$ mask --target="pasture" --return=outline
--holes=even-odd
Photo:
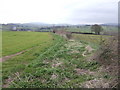
[[[101,35],[94,35],[80,34],[74,34],[72,35],[74,39],[79,40],[83,41],[81,42],[86,42],[90,44],[92,46],[94,46],[92,47],[98,49],[103,40],[107,40],[106,41],[111,37],[113,36]]]
[[[48,33],[46,33],[42,32],[44,33],[30,32],[15,32],[9,31],[5,31],[3,32],[2,33],[3,37],[2,38],[2,42],[3,40],[2,45],[2,50],[3,48],[2,56],[6,56],[9,55],[14,54],[21,51],[32,48],[33,47],[42,45],[40,46],[42,47],[48,45],[48,46],[53,42],[51,41],[53,37]]]
[[[78,32],[87,33],[91,33],[91,26],[80,26],[78,27],[70,27],[66,28],[66,31],[73,32]],[[112,26],[102,26],[104,31],[100,34],[103,34],[107,32],[113,32],[111,33],[116,32],[118,31],[118,27]]]
[[[10,55],[23,50],[31,48],[31,49],[19,55],[13,57],[8,60],[4,61],[2,66],[3,70],[2,72],[3,78],[3,87],[14,88],[76,88],[87,87],[88,80],[89,81],[96,80],[101,80],[101,78],[104,80],[109,79],[110,76],[105,73],[101,73],[99,72],[101,67],[101,65],[96,61],[91,58],[100,46],[101,40],[107,40],[107,39],[112,36],[98,35],[90,35],[74,34],[72,35],[72,39],[66,39],[58,35],[50,33],[44,32],[3,32],[4,48],[3,46],[4,55]],[[105,83],[104,81],[101,83]],[[14,43],[9,43],[12,42]],[[13,49],[8,49],[11,48]],[[7,52],[10,51],[12,52]]]
[[[58,42],[59,41],[57,40],[62,41],[62,38],[59,36],[53,35],[50,33],[29,32],[12,32],[14,33],[10,32],[11,33],[7,32],[3,32],[6,33],[7,33],[10,37],[12,33],[13,36],[13,33],[18,34],[18,36],[22,35],[27,39],[22,39],[27,41],[25,42],[27,42],[28,38],[29,40],[28,36],[33,34],[34,35],[33,37],[34,39],[28,41],[28,42],[33,44],[29,45],[26,45],[29,47],[26,47],[26,49],[31,48],[30,46],[32,46],[32,47],[33,48],[19,55],[13,57],[8,60],[6,60],[6,61],[2,63],[2,65],[3,71],[2,69],[3,77],[3,81],[12,75],[17,72],[19,72],[23,71],[26,67],[27,64],[32,63],[32,61],[36,60],[37,58],[43,56],[41,55],[49,49],[47,48],[50,48]],[[16,44],[19,40],[20,39],[21,41],[20,36],[19,39],[17,38],[16,43],[13,37],[14,44],[15,42]],[[35,38],[39,38],[40,39],[36,39],[39,41],[34,40]],[[27,44],[28,43],[24,43],[23,45],[22,43],[23,46]],[[13,51],[15,50],[14,48]],[[36,41],[36,43],[34,42]],[[37,37],[36,36],[37,34]],[[33,46],[34,45],[34,48]]]

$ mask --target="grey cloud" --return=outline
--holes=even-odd
[[[98,4],[100,3],[97,4],[89,5],[83,8],[78,8],[74,10],[73,11],[73,12],[69,18],[70,19],[71,17],[71,22],[76,22],[78,23],[83,22],[94,23],[98,22],[96,23],[117,23],[118,15],[118,8],[116,3],[102,3]]]

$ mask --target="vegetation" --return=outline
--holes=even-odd
[[[102,80],[102,84],[103,83],[107,82],[105,83],[109,84],[109,87],[117,87],[118,83],[118,77],[119,79],[118,74],[118,39],[117,35],[115,36],[108,36],[96,35],[98,36],[94,35],[74,35],[74,38],[81,40],[85,42],[85,41],[89,42],[90,45],[94,47],[97,45],[97,48],[99,45],[99,49],[98,47],[96,52],[95,50],[95,53],[90,57],[88,58],[93,61],[97,61],[97,62],[100,66],[99,71],[98,69],[99,75],[100,75],[104,77],[104,79],[105,79],[107,80]],[[92,88],[92,87],[97,88],[99,87],[100,83],[98,85],[96,84],[91,84],[95,81],[94,80],[90,82],[85,83],[87,84],[85,85],[84,86],[84,87],[88,87],[86,85],[87,85]],[[103,87],[104,87],[104,85],[100,85]],[[97,81],[101,82],[100,80]]]
[[[66,41],[68,42],[62,41],[57,40],[58,42],[53,46],[51,50],[43,54],[43,56],[38,56],[37,59],[33,60],[33,61],[22,68],[22,70],[19,70],[19,69],[24,66],[19,66],[17,71],[15,67],[14,71],[13,69],[14,73],[10,78],[13,80],[10,84],[10,87],[22,88],[26,88],[31,87],[31,88],[38,87],[38,88],[45,87],[49,87],[47,88],[54,87],[67,87],[65,88],[80,87],[82,83],[83,82],[89,80],[94,79],[94,76],[92,75],[82,74],[77,71],[77,69],[91,69],[89,70],[94,71],[100,66],[95,62],[89,62],[85,61],[85,57],[81,55],[85,50],[85,48],[86,44],[82,43],[79,41]],[[90,54],[89,52],[88,56]],[[5,64],[4,66],[6,66]]]
[[[94,31],[96,35],[100,35],[100,32],[104,30],[103,29],[102,26],[95,24],[96,25],[92,25],[91,30],[93,33]]]
[[[54,36],[49,42],[50,43],[45,44],[47,43],[44,44],[43,42],[43,45],[41,45],[30,50],[20,55],[14,57],[9,60],[8,60],[4,62],[3,61],[3,66],[1,67],[5,68],[3,70],[3,80],[8,78],[12,75],[18,72],[21,72],[25,69],[27,69],[27,65],[30,63],[32,63],[32,61],[37,64],[36,61],[37,60],[39,59],[40,61],[40,58],[44,55],[44,57],[47,57],[43,54],[45,54],[46,51],[50,52],[48,51],[48,47],[50,51],[51,50],[55,47],[50,47],[53,45],[58,46],[56,45],[61,45],[57,43],[59,42],[63,39],[62,38],[58,36]]]
[[[2,43],[2,48],[3,50],[2,55],[5,56],[9,55],[14,54],[21,51],[32,48],[36,46],[40,46],[40,45],[42,46],[49,45],[53,42],[50,42],[52,39],[53,38],[51,34],[50,36],[50,33],[46,33],[42,32],[44,33],[32,32],[14,32],[10,31],[8,32],[2,32],[3,37],[2,38],[3,42]]]
[[[67,39],[56,34],[39,32],[3,32],[4,38],[4,40],[9,41],[3,43],[7,45],[5,46],[13,49],[10,49],[12,53],[4,52],[4,55],[10,55],[17,52],[27,49],[31,48],[31,49],[17,56],[15,56],[10,59],[3,62],[3,72],[2,70],[3,76],[3,87],[16,88],[99,88],[103,88],[116,87],[117,84],[115,75],[117,76],[117,73],[115,73],[117,69],[117,63],[112,59],[117,59],[117,53],[115,53],[117,49],[115,48],[117,44],[117,39],[114,38],[114,36],[103,35],[99,35],[77,34],[72,34],[70,33],[66,34]],[[10,42],[13,42],[14,47],[18,47],[22,49],[18,50],[15,51],[13,47],[10,44]],[[66,30],[70,32],[70,28],[69,26]],[[91,29],[90,28],[90,26],[86,26],[89,27],[86,31]],[[115,74],[111,74],[111,69]],[[18,45],[18,42],[25,42],[21,44],[19,43]],[[109,41],[114,39],[114,42]],[[64,31],[64,33],[59,33],[62,34],[67,33]],[[5,48],[3,51],[7,49],[7,48],[3,47]],[[111,68],[116,68],[114,72],[114,69]],[[71,29],[72,30],[74,31],[74,28]],[[80,27],[76,27],[78,28],[77,31]],[[109,70],[106,69],[109,67]],[[115,47],[111,47],[111,46],[111,45]],[[10,37],[12,38],[7,38]]]
[[[73,32],[77,32],[90,33],[91,31],[91,26],[84,26],[74,27],[75,26],[66,28],[66,31]]]
[[[2,57],[2,31],[0,29],[0,57]],[[2,63],[0,61],[0,90],[2,87]]]
[[[0,29],[0,57],[2,57],[2,31]]]
[[[55,29],[56,30],[58,30],[62,28],[65,28],[66,31],[73,32],[78,32],[87,33],[91,33],[91,25],[64,25],[66,26],[62,25],[64,26],[58,25],[54,25],[56,26],[50,25],[43,25],[29,24],[14,24],[10,23],[12,24],[0,24],[1,25],[2,25],[3,32],[4,31],[12,31],[10,30],[19,31],[32,31],[45,32],[49,32]],[[113,26],[109,25],[101,25],[104,30],[104,31],[100,33],[102,34],[107,34],[105,33],[109,34],[110,33],[113,32],[111,33],[118,31],[118,29],[116,25]],[[110,32],[108,33],[107,32],[108,32]]]
[[[117,87],[118,83],[118,77],[119,79],[118,72],[118,61],[119,63],[118,54],[118,37],[116,36],[112,37],[111,37],[106,41],[102,40],[102,42],[99,49],[96,53],[96,54],[93,55],[96,56],[92,59],[95,59],[101,66],[102,64],[102,72],[105,73],[105,78],[109,79],[108,80],[109,86],[110,87],[114,88],[112,87]]]
[[[100,46],[102,38],[103,40],[107,40],[111,37],[113,36],[101,35],[94,35],[80,34],[74,34],[72,35],[74,39],[79,40],[81,40],[83,42],[87,42],[88,43],[94,48],[98,49]]]
[[[47,37],[49,41],[45,42],[47,43],[44,42],[39,45],[39,46],[32,48],[32,49],[21,54],[12,58],[11,59],[4,62],[3,63],[2,67],[4,68],[3,71],[3,79],[8,78],[8,76],[12,74],[13,73],[23,70],[25,68],[26,64],[31,63],[29,62],[34,61],[39,55],[41,57],[44,51],[45,52],[48,48],[52,48],[50,47],[58,42],[57,40],[62,39],[58,36],[54,36],[54,38],[51,34],[50,36],[53,37],[51,39],[48,37]],[[47,32],[45,35],[48,34]]]

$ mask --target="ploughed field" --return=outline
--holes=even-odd
[[[56,88],[54,87],[61,88],[70,88],[75,87],[73,88],[82,87],[86,87],[88,88],[90,80],[91,81],[95,82],[95,80],[100,81],[101,84],[105,84],[104,80],[105,82],[104,72],[103,75],[99,74],[100,65],[94,60],[91,60],[90,57],[95,53],[99,46],[100,42],[101,36],[93,35],[79,35],[73,34],[73,38],[69,40],[59,36],[51,33],[35,32],[3,32],[3,56],[14,54],[23,50],[25,50],[31,48],[30,50],[26,51],[23,53],[13,57],[3,62],[2,68],[3,78],[3,87],[14,88],[47,88],[45,87],[52,88]],[[103,38],[105,39],[109,36],[105,36]],[[107,88],[107,85],[102,85]]]

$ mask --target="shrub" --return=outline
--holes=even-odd
[[[104,72],[111,76],[111,78],[112,78],[114,79],[109,79],[108,82],[111,88],[112,87],[117,87],[118,81],[117,82],[118,78],[118,41],[117,37],[112,37],[107,41],[102,41],[100,49],[97,51],[96,56],[94,59],[98,61],[99,65],[100,63],[102,67],[102,72]]]
[[[72,33],[68,32],[67,31],[66,36],[69,40],[70,39],[72,38]]]

